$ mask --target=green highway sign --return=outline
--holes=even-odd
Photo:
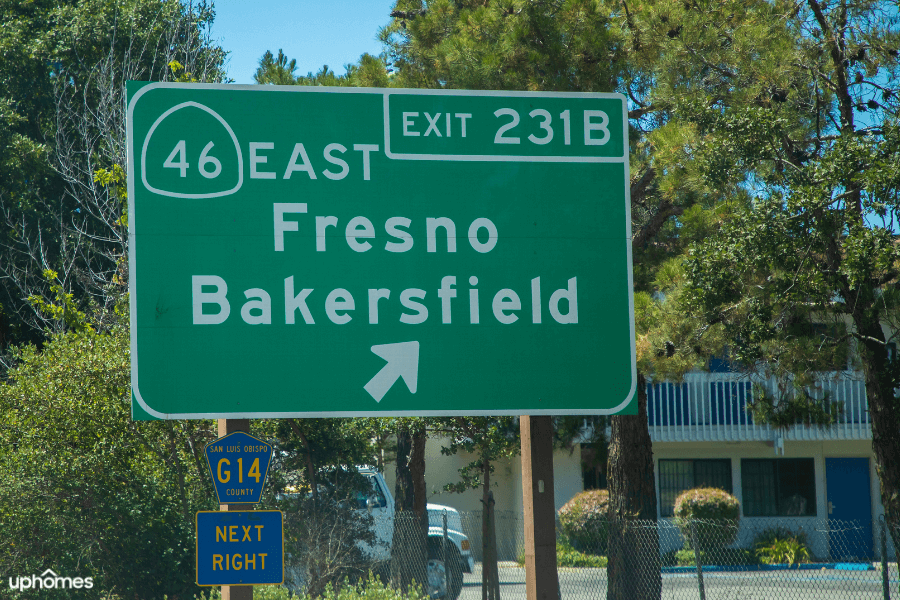
[[[177,84],[129,82],[127,118],[133,414],[135,419],[635,413],[635,367],[626,99],[614,94],[545,93]]]

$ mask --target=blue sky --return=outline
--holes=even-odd
[[[280,47],[289,58],[296,58],[298,67],[295,73],[304,75],[319,70],[325,63],[339,75],[345,72],[344,65],[356,61],[365,52],[377,55],[382,49],[376,38],[378,29],[388,23],[394,0],[220,0],[215,3],[216,17],[211,34],[224,49],[230,51],[227,67],[229,77],[239,84],[251,84],[259,59],[267,49],[276,54]]]

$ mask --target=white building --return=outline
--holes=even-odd
[[[725,489],[741,500],[742,520],[739,542],[751,542],[753,533],[776,524],[795,529],[816,527],[819,519],[853,522],[863,530],[850,537],[831,536],[833,548],[811,548],[817,555],[843,559],[870,557],[879,553],[873,523],[883,512],[871,443],[872,435],[864,386],[857,372],[830,373],[818,382],[812,395],[821,398],[824,391],[842,407],[836,426],[824,427],[798,425],[784,431],[756,423],[745,407],[755,392],[752,380],[733,373],[690,373],[683,383],[648,384],[648,421],[653,446],[660,517],[671,517],[674,499],[681,491],[702,485]]]
[[[816,555],[837,560],[878,556],[879,546],[874,523],[883,513],[871,442],[872,436],[864,385],[856,372],[829,373],[817,386],[816,394],[826,392],[843,407],[836,425],[827,428],[799,425],[785,431],[756,423],[746,408],[754,393],[753,381],[736,373],[691,373],[680,383],[648,383],[648,416],[655,468],[659,518],[671,517],[674,500],[681,491],[707,485],[727,490],[740,500],[742,513],[738,545],[749,546],[757,532],[777,524],[794,530],[820,527],[824,519],[855,523],[852,536],[810,536],[818,541],[811,549]],[[520,457],[496,462],[492,480],[498,518],[498,542],[502,559],[513,559],[510,555],[521,550],[522,486]],[[481,511],[481,489],[458,494],[442,491],[445,484],[459,481],[458,470],[476,457],[465,453],[449,456],[440,454],[441,440],[430,439],[426,451],[426,483],[430,491],[429,502],[451,505],[461,511]],[[554,494],[557,509],[596,480],[584,465],[579,444],[572,450],[556,450],[554,457]],[[480,521],[468,524],[476,555],[480,558]],[[661,540],[665,551],[681,546],[681,539]],[[392,486],[395,477],[393,465],[384,474]]]

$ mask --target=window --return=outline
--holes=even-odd
[[[662,517],[670,517],[674,515],[674,504],[678,495],[684,491],[698,487],[713,487],[732,493],[732,482],[731,463],[730,459],[659,459],[660,513]]]
[[[368,481],[371,486],[371,491],[359,490],[356,494],[357,509],[364,510],[371,508],[382,508],[387,506],[387,502],[385,497],[379,486],[375,476],[371,475],[367,475]]]
[[[598,454],[595,449],[583,445],[581,449],[581,459],[583,483],[584,489],[607,489],[607,479],[606,475],[607,465],[607,461],[605,453]]]
[[[742,459],[741,466],[744,516],[816,516],[814,464],[812,457],[803,459]]]

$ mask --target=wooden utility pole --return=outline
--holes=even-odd
[[[250,419],[218,419],[218,436],[221,438],[229,434],[240,431],[249,434]],[[253,600],[253,585],[242,585],[240,586],[221,586],[221,594],[222,600]],[[253,504],[220,504],[220,511],[245,511],[254,509]]]
[[[521,416],[520,421],[524,516],[525,522],[525,547],[526,591],[528,600],[559,600],[559,588],[557,567],[553,467],[552,416]]]

